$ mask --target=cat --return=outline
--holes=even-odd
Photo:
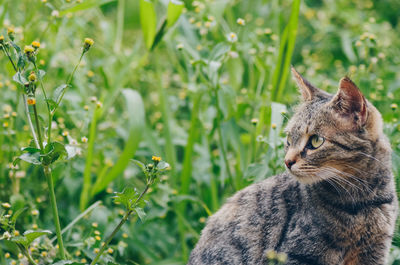
[[[391,147],[382,129],[382,119],[379,112],[363,95],[355,84],[347,77],[341,78],[338,91],[334,96],[313,86],[292,67],[292,73],[302,95],[302,101],[295,111],[286,128],[287,140],[285,147],[285,156],[286,172],[277,175],[243,189],[231,197],[216,214],[210,217],[189,259],[188,265],[206,265],[269,264],[266,254],[271,250],[286,254],[286,265],[384,265],[387,258],[394,230],[398,205],[391,165]]]

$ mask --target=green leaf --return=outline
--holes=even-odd
[[[22,160],[31,164],[40,165],[41,163],[41,158],[40,160],[41,154],[40,156],[40,151],[41,150],[35,149],[39,151],[35,152],[30,152],[24,153],[15,159],[13,163],[15,165],[21,160]],[[34,149],[33,147],[32,149]]]
[[[11,239],[13,242],[24,245],[25,247],[29,247],[29,246],[35,239],[40,237],[44,235],[51,235],[52,233],[51,231],[45,230],[39,231],[27,230],[22,236],[18,236]]]
[[[42,155],[43,159],[43,163],[46,165],[49,165],[53,163],[60,158],[68,157],[68,154],[64,144],[57,142],[53,142],[51,143],[46,145],[45,150],[44,150],[46,153]]]
[[[12,41],[8,42],[11,43],[11,44],[13,47],[17,52],[17,53],[21,53],[21,49],[17,44]]]
[[[146,46],[149,50],[151,48],[153,43],[156,32],[156,14],[153,2],[149,0],[140,0],[140,20],[143,33]]]
[[[119,203],[124,205],[126,209],[131,210],[133,210],[135,201],[136,201],[139,196],[135,188],[130,187],[126,187],[122,192],[115,192],[115,196],[113,196],[114,201],[115,203]]]
[[[138,147],[142,137],[142,133],[145,127],[145,115],[144,104],[142,98],[138,92],[131,89],[124,89],[122,93],[126,101],[127,111],[130,115],[129,125],[130,127],[129,132],[129,136],[127,140],[123,151],[118,160],[114,166],[109,173],[104,175],[104,177],[97,179],[93,187],[92,192],[92,196],[96,194],[106,188],[109,184],[109,183],[122,174],[126,167],[128,166],[129,162],[134,155]]]
[[[18,72],[13,76],[13,80],[18,83],[22,85],[23,85],[27,82],[28,82],[26,78],[19,72]]]
[[[86,265],[83,263],[75,262],[71,260],[63,260],[52,264],[53,265],[64,265],[68,264],[69,265]]]
[[[43,80],[43,78],[46,74],[47,73],[43,70],[38,70],[37,76],[39,81]]]
[[[18,210],[12,215],[11,222],[15,224],[17,219],[22,213],[23,212],[28,208],[26,207],[22,208],[21,208]]]
[[[160,171],[165,171],[169,169],[170,167],[170,166],[167,162],[163,161],[160,161],[157,165],[157,169]]]
[[[146,214],[143,208],[137,207],[135,207],[134,210],[137,214],[139,218],[140,218],[142,222],[144,222],[146,215]]]
[[[53,100],[56,104],[59,103],[60,98],[63,92],[68,86],[67,84],[63,84],[61,85],[56,88],[55,89],[53,95]]]
[[[25,56],[21,53],[18,54],[17,64],[17,68],[22,69],[25,67],[26,63],[26,61],[27,61]]]
[[[174,25],[179,18],[181,14],[184,7],[184,3],[182,1],[176,0],[170,0],[167,10],[167,27],[170,27]]]
[[[63,16],[68,13],[73,13],[88,9],[94,8],[94,7],[103,5],[111,2],[115,2],[117,0],[87,0],[82,3],[78,4],[75,5],[60,12],[60,16]]]
[[[143,170],[141,171],[145,171],[146,166],[145,165],[145,164],[140,161],[133,159],[130,160],[133,162]]]

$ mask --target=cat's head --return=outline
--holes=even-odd
[[[365,170],[366,162],[376,155],[377,150],[390,152],[390,148],[383,136],[381,115],[378,111],[364,96],[354,83],[347,77],[342,78],[339,83],[339,88],[337,93],[333,95],[314,87],[292,67],[292,74],[297,83],[302,96],[302,103],[296,108],[294,116],[290,120],[286,128],[287,137],[285,163],[289,171],[304,183],[313,183],[321,180],[339,176],[352,176]]]

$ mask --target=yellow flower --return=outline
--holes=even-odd
[[[91,224],[93,228],[97,228],[98,227],[98,223],[94,222]]]
[[[32,229],[36,230],[37,228],[38,230],[38,225],[37,224],[33,224],[32,227]]]
[[[161,157],[153,156],[152,157],[152,161],[156,162],[160,162],[161,161]]]
[[[88,142],[88,138],[84,136],[84,137],[81,138],[81,140],[83,143],[87,143]]]
[[[236,23],[242,26],[246,25],[245,24],[245,20],[241,18],[238,18],[236,22],[238,22]]]
[[[108,248],[107,252],[110,254],[111,254],[115,251],[111,248]]]
[[[37,79],[37,77],[35,73],[33,71],[29,76],[28,78],[30,82],[35,82]]]
[[[252,120],[251,118],[251,122],[254,126],[255,125],[258,123],[258,119],[257,118],[253,118]]]
[[[11,205],[8,203],[6,202],[1,204],[3,208],[7,209],[11,208]]]
[[[390,106],[392,110],[396,110],[398,107],[399,106],[395,103],[391,104]]]
[[[36,210],[32,210],[31,213],[33,216],[38,216],[39,215],[39,211],[35,209]]]
[[[31,97],[27,99],[27,104],[30,105],[35,105],[36,103],[36,99]]]
[[[95,236],[95,238],[97,241],[101,241],[101,237],[99,236]]]
[[[271,126],[272,129],[276,129],[277,127],[278,126],[274,123],[272,123]]]
[[[90,47],[94,44],[94,40],[90,38],[85,38],[84,43],[84,50],[85,52],[89,50]]]
[[[94,251],[96,254],[99,253],[100,249],[99,251],[99,248],[95,248]]]
[[[15,32],[13,27],[8,27],[7,32],[8,35],[13,34],[15,33],[13,32]]]
[[[5,258],[10,258],[10,253],[5,253]]]
[[[28,54],[26,55],[31,54],[33,53],[35,49],[30,45],[28,45],[24,47],[24,50],[25,54]]]
[[[42,257],[46,257],[48,253],[46,251],[42,251],[41,254]]]
[[[4,36],[2,35],[0,35],[0,44],[3,44],[4,40]]]
[[[123,233],[122,236],[124,238],[128,238],[128,234],[127,233]]]
[[[40,48],[40,42],[36,41],[33,41],[31,45],[33,47],[36,49]]]
[[[79,250],[78,250],[74,253],[76,257],[77,256],[80,256],[81,255],[81,251]]]

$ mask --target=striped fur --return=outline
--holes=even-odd
[[[188,264],[192,265],[227,264],[268,264],[266,253],[270,250],[287,253],[287,265],[354,265],[384,265],[389,250],[397,213],[397,200],[391,168],[391,148],[382,131],[382,121],[379,113],[373,105],[367,101],[352,81],[347,78],[342,79],[337,95],[329,94],[314,87],[293,69],[293,74],[299,86],[303,99],[286,129],[291,141],[286,145],[286,159],[294,159],[295,164],[285,172],[250,186],[238,192],[225,203],[220,210],[209,219],[195,248],[192,252]],[[318,149],[308,148],[310,137],[316,134],[324,137],[325,141]]]

